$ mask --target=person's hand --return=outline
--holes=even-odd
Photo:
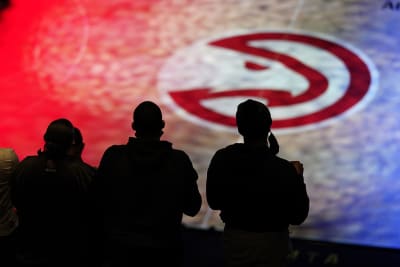
[[[298,175],[303,175],[304,167],[303,169],[303,164],[299,161],[291,161],[292,164],[295,168]]]
[[[270,150],[272,153],[272,154],[277,155],[279,152],[279,144],[276,138],[272,132],[270,132],[268,139],[269,146]]]

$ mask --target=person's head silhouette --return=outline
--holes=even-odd
[[[72,124],[69,120],[64,118],[60,118],[51,122],[48,126],[44,135],[45,146],[44,147],[44,151],[49,157],[54,158],[60,158],[66,156],[68,150],[73,143],[74,135],[74,128]]]
[[[236,115],[236,121],[239,133],[246,138],[260,138],[267,137],[270,131],[272,120],[271,115],[267,106],[260,102],[254,100],[248,99],[238,105]]]
[[[267,106],[260,102],[254,100],[248,99],[238,105],[236,115],[236,122],[238,129],[239,133],[243,136],[245,143],[260,144],[264,144],[268,142],[270,150],[273,154],[277,154],[279,151],[279,146],[278,142],[275,137],[271,132],[272,118],[269,110]]]
[[[132,128],[135,132],[136,137],[141,138],[160,138],[163,133],[162,129],[164,128],[165,124],[164,120],[162,118],[162,114],[161,110],[158,105],[150,101],[144,101],[137,106],[133,113],[133,117]]]

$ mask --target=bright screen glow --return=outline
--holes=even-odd
[[[269,105],[274,119],[273,129],[281,145],[280,156],[292,160],[301,160],[305,167],[305,179],[311,199],[310,215],[303,226],[291,228],[292,237],[365,245],[400,248],[400,145],[399,42],[400,9],[396,1],[357,0],[339,1],[269,1],[145,0],[14,0],[11,7],[0,14],[0,146],[14,148],[21,159],[36,152],[43,144],[42,136],[49,122],[59,117],[67,117],[82,130],[86,144],[84,159],[95,166],[109,145],[124,143],[133,133],[130,128],[132,109],[143,100],[151,100],[160,104],[167,124],[163,138],[189,154],[199,174],[199,184],[205,201],[200,214],[194,218],[185,218],[185,223],[193,227],[221,229],[222,225],[217,213],[207,207],[204,192],[208,162],[216,150],[241,139],[234,127],[234,113],[237,104],[247,98],[257,99]]]

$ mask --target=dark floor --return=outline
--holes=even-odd
[[[323,267],[327,266],[344,267],[400,267],[400,250],[360,246],[303,240],[293,239],[294,250],[289,257],[290,267]],[[185,250],[185,267],[222,267],[222,259],[221,232],[213,230],[203,230],[186,228],[184,232]]]

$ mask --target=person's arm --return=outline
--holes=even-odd
[[[212,158],[207,171],[206,190],[206,196],[209,207],[214,210],[220,210],[223,206],[222,202],[223,202],[222,196],[223,188],[223,184],[222,180],[224,176],[222,173],[221,167],[225,165],[224,164],[218,151]]]
[[[292,206],[291,213],[289,216],[290,220],[289,223],[292,225],[299,225],[303,223],[308,216],[310,203],[308,195],[304,181],[303,172],[303,166],[301,162],[297,161],[292,161],[291,163],[293,166],[291,172],[291,178],[290,193],[292,197],[292,201],[291,206]]]
[[[185,168],[184,187],[184,202],[183,211],[186,215],[194,217],[199,211],[201,207],[202,203],[202,198],[197,183],[198,175],[196,171],[193,167],[192,163],[189,157],[184,153],[184,164]]]
[[[24,167],[25,162],[23,159],[22,161],[15,165],[10,176],[9,180],[10,192],[10,196],[12,204],[17,210],[20,205],[21,201],[20,197],[20,191],[22,190],[23,184],[21,184],[20,177],[22,175]]]
[[[0,217],[8,211],[12,206],[11,196],[10,196],[13,182],[13,177],[12,179],[14,169],[18,165],[19,161],[18,157],[13,149],[1,149],[0,153],[0,194],[6,196],[10,197],[5,197],[0,198]]]

